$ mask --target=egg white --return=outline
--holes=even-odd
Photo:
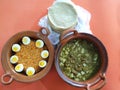
[[[22,47],[18,44],[13,44],[12,47],[12,51],[17,52],[19,52],[21,48]]]
[[[41,53],[41,57],[43,58],[47,58],[49,55],[49,54],[48,50],[43,50]]]
[[[44,68],[47,64],[48,63],[44,60],[40,60],[42,61],[39,61],[39,67]]]
[[[37,39],[35,44],[37,48],[42,48],[44,46],[44,42],[43,41],[39,39],[38,41]]]
[[[25,45],[31,44],[30,43],[31,41],[29,37],[28,36],[24,36],[22,39],[22,43]]]
[[[18,72],[22,72],[24,68],[23,64],[17,64],[15,67],[15,71]]]
[[[32,67],[28,67],[26,71],[26,74],[29,76],[31,76],[35,74],[35,69]]]
[[[10,61],[12,64],[16,64],[18,61],[18,56],[16,55],[14,55],[10,57]]]

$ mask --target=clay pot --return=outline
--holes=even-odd
[[[4,46],[2,50],[1,61],[3,68],[5,72],[6,73],[2,75],[1,78],[1,82],[4,84],[9,84],[14,80],[22,82],[32,82],[40,79],[46,75],[49,71],[52,65],[54,56],[54,49],[52,45],[47,37],[49,34],[49,30],[48,30],[45,28],[41,28],[40,32],[28,31],[26,31],[20,32],[11,37]],[[18,43],[22,38],[23,36],[27,36],[32,37],[30,38],[37,40],[35,39],[39,39],[43,40],[47,47],[50,52],[50,54],[48,60],[47,66],[41,71],[32,76],[27,76],[16,72],[14,69],[13,65],[11,64],[9,58],[10,60],[10,57],[12,54],[11,48],[14,43]],[[9,80],[7,81],[3,80],[7,77],[9,77]],[[44,34],[43,32],[44,29]]]
[[[86,88],[88,90],[96,90],[101,88],[105,85],[106,81],[105,73],[108,65],[108,58],[106,50],[104,46],[101,42],[100,40],[99,40],[94,36],[90,34],[84,33],[79,33],[75,30],[66,30],[68,31],[64,31],[60,38],[60,42],[57,48],[55,55],[55,63],[56,69],[60,77],[66,82],[71,85],[78,87]],[[59,55],[61,51],[61,50],[64,46],[66,44],[71,40],[76,39],[74,38],[80,39],[84,39],[94,43],[94,45],[98,48],[101,59],[101,66],[97,73],[94,76],[87,80],[80,82],[73,80],[69,78],[64,74],[62,72],[59,65]]]

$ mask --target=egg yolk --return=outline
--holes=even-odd
[[[27,40],[29,39],[25,38],[24,37],[23,42],[27,42]]]
[[[41,57],[43,58],[47,58],[49,56],[49,52],[47,50],[43,50],[41,53]]]
[[[36,70],[32,67],[28,67],[26,71],[27,76],[30,76],[34,75],[35,71]]]
[[[15,66],[16,73],[17,72],[22,72],[24,68],[22,64],[19,64]]]
[[[44,66],[45,64],[45,62],[41,62],[40,61],[39,66]]]
[[[30,69],[27,73],[28,76],[32,76],[33,74],[33,73]]]
[[[43,57],[48,57],[48,53],[47,52],[43,54],[45,56]]]
[[[18,44],[14,44],[12,47],[12,51],[16,52],[20,51],[20,45]]]
[[[31,41],[29,37],[25,36],[22,38],[22,42],[25,46],[26,45],[30,44],[30,40]]]
[[[13,62],[17,62],[19,60],[15,57],[13,57],[12,60]]]
[[[15,70],[20,70],[20,66],[18,64],[15,68]]]
[[[13,50],[16,51],[19,49],[16,47],[14,47]]]
[[[36,44],[35,42],[36,46],[36,47],[41,48],[44,46],[44,42],[41,40],[36,40]]]
[[[13,65],[14,64],[18,62],[18,57],[15,55],[14,55],[10,57],[10,61]]]
[[[20,71],[21,67],[20,65],[17,65],[15,68],[16,71]]]
[[[38,47],[42,45],[41,44],[40,42],[36,42],[36,46]]]

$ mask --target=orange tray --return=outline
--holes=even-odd
[[[72,0],[72,1],[86,9],[90,12],[92,16],[90,24],[93,34],[101,40],[105,46],[107,50],[109,59],[109,63],[106,75],[107,79],[107,84],[101,89],[104,90],[119,90],[120,88],[120,74],[119,70],[120,66],[120,11],[119,13],[120,7],[120,0],[97,0],[99,1],[93,0]],[[18,32],[23,31],[29,30],[33,31],[37,31],[41,28],[38,25],[38,23],[39,19],[46,14],[47,14],[47,8],[52,4],[54,0],[0,0],[0,48],[0,55],[4,45],[11,36]],[[22,83],[14,81],[9,85],[5,86],[0,83],[0,90],[28,90],[26,89],[33,90],[80,90],[84,90],[81,88],[73,87],[62,80],[58,75],[55,69],[54,64],[51,70],[45,77],[40,80],[30,83]],[[0,63],[0,78],[4,73],[3,69],[1,63],[0,61]]]

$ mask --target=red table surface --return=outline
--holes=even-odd
[[[90,24],[93,34],[101,40],[105,46],[108,52],[109,62],[108,68],[106,74],[107,79],[107,83],[102,90],[120,90],[120,70],[119,72],[120,64],[120,0],[73,0],[73,2],[81,6],[86,9],[90,12],[92,16]],[[38,31],[40,27],[38,26],[38,22],[40,18],[46,14],[47,14],[47,9],[53,2],[53,0],[0,0],[0,54],[1,52],[3,47],[7,40],[16,33],[22,31],[30,30],[33,31]],[[69,85],[62,80],[58,75],[54,66],[54,64],[52,68],[50,71],[45,77],[40,80],[30,83],[19,83],[21,82],[14,81],[9,85],[2,85],[0,82],[0,90],[28,90],[26,89],[33,90],[80,90],[80,88],[77,88]],[[0,76],[4,74],[4,71],[0,61]]]

